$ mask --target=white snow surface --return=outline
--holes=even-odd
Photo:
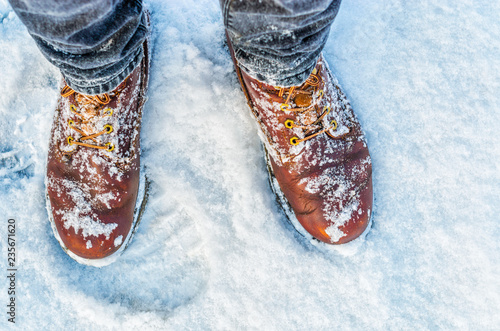
[[[7,301],[7,217],[16,219],[17,242],[16,327],[20,330],[361,330],[500,330],[500,200],[500,2],[481,0],[378,1],[344,0],[323,54],[335,72],[363,126],[372,157],[374,188],[373,228],[353,255],[340,248],[326,253],[299,239],[287,224],[268,183],[263,152],[255,124],[242,93],[226,47],[218,0],[151,1],[153,54],[149,98],[145,106],[141,137],[143,162],[152,185],[149,203],[133,242],[117,262],[105,268],[81,266],[64,253],[52,233],[45,208],[44,177],[49,135],[60,79],[58,71],[45,60],[5,0],[0,0],[0,214],[3,219],[0,228],[0,277],[1,330],[14,329],[5,312]]]

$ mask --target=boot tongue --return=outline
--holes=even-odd
[[[90,135],[100,131],[96,126],[97,123],[91,119],[100,114],[100,104],[95,100],[93,96],[79,95],[77,100],[80,105],[80,113],[83,120],[88,123],[82,124],[81,128],[83,132],[84,132],[88,135]]]
[[[318,118],[316,114],[314,112],[310,111],[308,112],[304,112],[306,113],[302,114],[300,119],[303,125],[310,125],[314,123],[317,119]]]
[[[297,106],[298,107],[302,108],[309,107],[312,103],[312,95],[306,94],[298,94],[294,99],[294,101]]]
[[[102,130],[97,130],[95,123],[94,124],[90,123],[86,123],[88,124],[83,124],[81,128],[83,132],[87,135],[91,135],[96,133]]]
[[[311,106],[313,102],[313,98],[312,94],[300,93],[295,96],[294,101],[295,105],[300,108],[307,108]],[[310,125],[314,123],[317,119],[319,114],[315,114],[317,113],[311,109],[311,110],[303,112],[300,116],[300,117],[302,124],[306,125]]]
[[[100,131],[96,126],[99,121],[91,120],[94,118],[99,114],[99,110],[91,105],[86,106],[88,107],[83,108],[81,114],[83,115],[83,119],[84,119],[89,122],[82,124],[81,128],[82,128],[83,133],[84,132],[88,135],[90,135]]]

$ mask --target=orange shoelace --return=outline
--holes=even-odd
[[[74,145],[105,150],[109,152],[113,151],[114,145],[109,142],[103,145],[99,143],[99,142],[96,138],[104,134],[109,134],[113,132],[113,126],[108,124],[104,125],[103,130],[95,133],[88,134],[83,131],[82,126],[92,122],[95,122],[102,118],[113,115],[113,109],[109,108],[104,108],[111,100],[119,95],[126,85],[126,80],[112,92],[99,95],[92,96],[81,94],[76,92],[67,85],[62,88],[61,92],[61,96],[66,98],[74,94],[74,99],[76,104],[70,104],[70,109],[73,114],[77,115],[77,120],[69,119],[68,122],[68,126],[72,129],[80,134],[82,136],[76,141],[72,136],[68,136],[66,140],[69,145]],[[79,107],[87,115],[85,115],[78,111]],[[84,142],[89,140],[93,141],[95,144]],[[73,149],[69,154],[75,151]],[[89,112],[91,115],[87,116]]]
[[[316,112],[317,118],[309,123],[295,123],[292,119],[288,119],[283,123],[287,129],[299,128],[304,130],[304,138],[300,139],[294,135],[290,140],[290,144],[296,145],[326,132],[331,137],[335,139],[342,139],[345,135],[338,137],[333,137],[328,131],[337,129],[337,122],[332,119],[327,127],[324,126],[323,119],[330,113],[331,109],[329,106],[325,106],[321,111],[318,106],[324,95],[323,89],[318,91],[320,80],[316,67],[306,81],[299,87],[293,86],[288,88],[282,87],[274,87],[279,91],[278,96],[284,100],[280,107],[283,112],[295,112],[307,115]],[[310,104],[306,106],[299,106],[295,108],[292,108],[290,102],[294,97],[297,101],[297,97],[306,100],[310,99]],[[316,95],[316,99],[314,100],[315,95]],[[285,100],[286,93],[287,95]]]

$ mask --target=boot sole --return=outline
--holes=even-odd
[[[89,259],[78,256],[67,248],[60,237],[53,218],[50,200],[46,190],[46,206],[52,230],[55,237],[64,251],[74,260],[81,264],[96,267],[101,267],[106,266],[116,261],[118,257],[122,254],[129,245],[133,237],[137,230],[138,226],[141,221],[149,195],[150,182],[145,175],[144,167],[141,167],[141,173],[138,191],[138,196],[134,211],[134,220],[128,234],[120,248],[109,256],[99,259]],[[45,183],[48,188],[47,181],[46,183]]]

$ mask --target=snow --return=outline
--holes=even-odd
[[[44,185],[45,164],[51,123],[59,86],[59,72],[44,59],[5,0],[0,0],[0,215],[16,219],[18,259],[16,327],[25,330],[123,330],[238,329],[295,330],[337,329],[350,330],[496,330],[500,329],[500,245],[499,239],[500,191],[500,5],[499,1],[435,0],[421,2],[344,0],[324,53],[344,89],[364,129],[372,157],[374,188],[373,228],[355,254],[346,254],[340,249],[326,253],[298,239],[289,228],[269,186],[261,143],[226,48],[218,0],[170,2],[151,0],[154,48],[149,97],[144,113],[142,133],[142,161],[153,184],[148,207],[131,245],[116,263],[100,269],[77,264],[63,252],[52,233],[45,208]],[[1,274],[6,276],[6,221],[0,226]],[[7,305],[7,282],[0,283],[0,303]],[[12,328],[3,312],[0,330]]]
[[[122,244],[123,240],[123,235],[122,237],[121,235],[117,237],[114,241],[114,246],[116,247]]]

